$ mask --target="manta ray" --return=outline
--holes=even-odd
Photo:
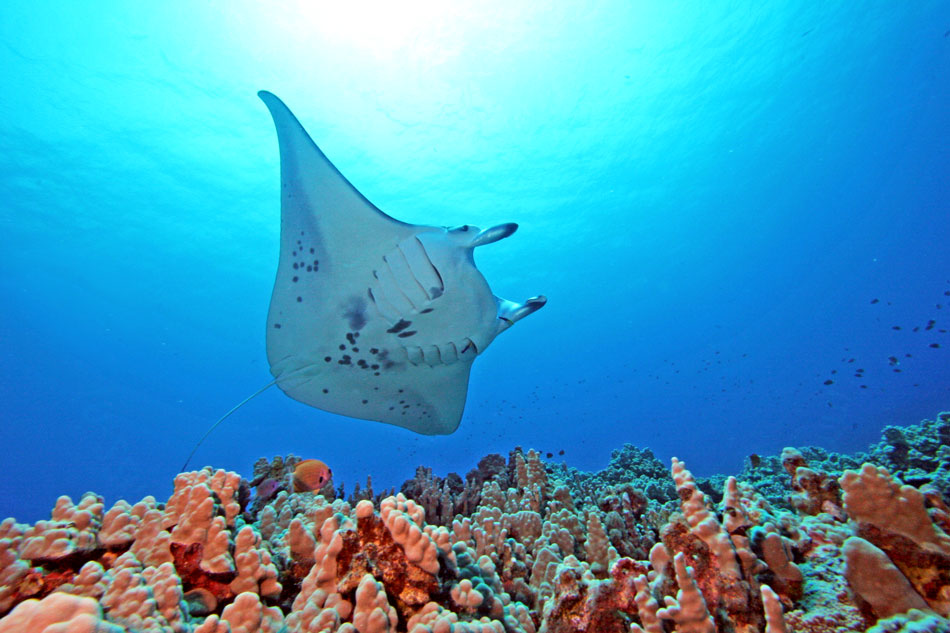
[[[363,196],[325,156],[285,104],[270,92],[259,92],[276,125],[280,154],[281,190],[280,256],[267,321],[266,352],[275,383],[291,398],[325,411],[351,417],[393,424],[427,435],[453,433],[462,418],[472,363],[500,333],[547,303],[544,296],[531,297],[521,304],[495,296],[473,260],[474,249],[509,237],[518,227],[512,222],[481,230],[469,225],[447,227],[407,224],[384,213]]]
[[[324,155],[286,105],[269,91],[259,93],[276,125],[280,156],[281,208],[279,260],[267,320],[266,353],[273,380],[229,411],[212,425],[194,447],[182,471],[208,434],[242,405],[274,384],[294,400],[336,414],[397,425],[427,435],[450,434],[458,428],[463,413],[472,363],[500,333],[547,303],[543,295],[518,303],[495,296],[473,260],[474,249],[509,237],[519,226],[510,222],[482,230],[470,225],[448,227],[408,224],[387,215],[365,198]]]

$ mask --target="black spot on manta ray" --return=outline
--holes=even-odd
[[[297,302],[302,302],[302,297],[300,296],[297,297]]]
[[[378,352],[377,356],[377,360],[382,364],[382,369],[389,369],[397,364],[395,362],[388,359],[388,350],[385,349]]]
[[[358,296],[352,296],[349,300],[345,307],[343,314],[344,318],[347,319],[350,329],[356,331],[361,329],[367,324],[366,307],[366,300]]]
[[[427,308],[420,311],[421,314],[425,314],[429,313],[433,311],[433,308]]]
[[[276,329],[280,329],[281,328],[281,324],[279,323],[274,323],[273,327]]]
[[[412,331],[407,331],[399,333],[397,336],[401,338],[405,338],[410,337],[416,334],[418,332],[414,330],[410,330]]]
[[[292,279],[293,282],[298,282],[299,279],[298,276],[294,276]]]
[[[398,333],[407,328],[411,325],[411,321],[408,321],[404,319],[400,319],[397,323],[387,330],[388,333]]]

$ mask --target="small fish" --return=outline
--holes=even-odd
[[[294,492],[303,492],[318,491],[329,481],[332,476],[332,472],[326,464],[319,460],[313,459],[302,460],[295,468],[293,474],[294,488]]]
[[[879,299],[875,298],[876,299],[872,299],[870,303],[873,304],[875,304],[879,302]]]
[[[255,487],[257,498],[263,501],[267,501],[274,497],[281,487],[281,483],[280,480],[272,477],[268,477]]]
[[[896,356],[890,356],[889,355],[888,360],[891,365],[895,365],[899,362]]]
[[[825,381],[824,382],[823,384],[827,386],[833,384],[834,381],[830,379],[829,379]]]

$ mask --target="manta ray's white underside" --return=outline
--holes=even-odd
[[[267,357],[278,386],[293,399],[341,415],[398,425],[423,434],[448,434],[457,428],[464,408],[471,364],[501,331],[545,304],[545,297],[536,297],[519,304],[495,297],[473,261],[473,248],[507,237],[518,227],[508,223],[482,231],[469,226],[451,228],[406,224],[384,214],[357,191],[327,159],[283,102],[269,92],[260,93],[277,127],[281,161],[281,221],[279,262],[267,323]]]

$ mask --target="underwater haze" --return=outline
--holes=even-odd
[[[280,220],[279,153],[272,119],[256,92],[269,89],[290,107],[326,155],[367,198],[399,221],[440,226],[520,224],[515,236],[478,250],[475,261],[497,295],[517,300],[546,294],[546,307],[506,332],[474,363],[464,418],[452,436],[423,436],[395,426],[338,416],[301,404],[273,387],[250,401],[209,436],[192,461],[249,475],[256,459],[290,453],[327,462],[337,483],[397,487],[423,464],[439,475],[470,470],[484,454],[531,447],[584,470],[601,469],[624,442],[651,448],[664,461],[675,455],[700,474],[739,469],[747,455],[809,444],[846,452],[865,448],[887,424],[909,424],[950,407],[950,8],[948,2],[566,2],[543,8],[532,2],[77,3],[10,0],[0,5],[0,302],[0,518],[45,519],[57,496],[94,490],[108,501],[170,494],[173,477],[200,436],[223,413],[272,379],[265,354],[266,317],[277,266]]]

